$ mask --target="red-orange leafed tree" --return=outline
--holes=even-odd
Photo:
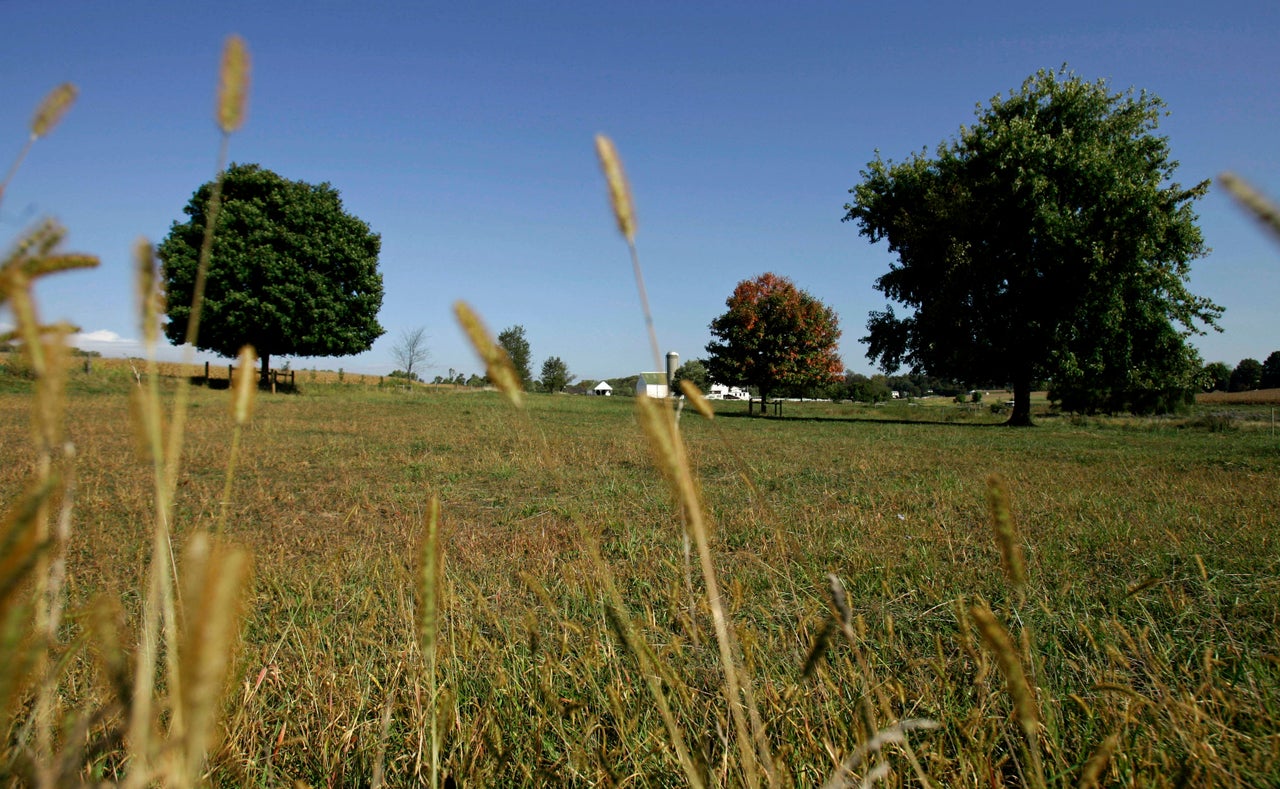
[[[763,399],[786,392],[799,392],[833,383],[843,373],[843,364],[835,349],[841,333],[835,312],[803,290],[798,289],[790,279],[766,272],[757,278],[740,282],[726,302],[728,311],[711,322],[710,331],[717,339],[708,344],[706,366],[713,381],[720,384],[755,386]]]

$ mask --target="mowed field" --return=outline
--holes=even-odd
[[[712,528],[712,550],[737,646],[780,785],[819,786],[875,735],[906,719],[937,722],[853,767],[855,779],[883,764],[879,785],[919,785],[922,770],[936,787],[1022,785],[1029,770],[1005,670],[973,621],[972,606],[989,607],[1010,634],[1032,690],[1037,742],[1049,785],[1074,786],[1093,774],[1110,786],[1266,786],[1280,780],[1280,445],[1269,407],[1241,405],[1174,419],[1087,419],[1040,415],[1036,429],[1008,429],[982,408],[787,404],[782,418],[748,418],[741,403],[722,403],[713,421],[686,410],[679,420]],[[226,535],[255,557],[251,587],[208,778],[214,785],[407,785],[426,780],[432,717],[440,732],[442,774],[460,785],[683,786],[686,777],[636,655],[644,651],[699,768],[715,786],[744,783],[702,575],[687,565],[681,519],[628,399],[533,395],[519,412],[496,393],[304,384],[299,394],[261,395],[236,465]],[[119,601],[123,642],[134,642],[154,512],[150,471],[134,437],[129,377],[77,376],[71,387],[66,431],[77,449],[73,524],[68,548],[69,638],[85,630],[91,601]],[[173,531],[175,548],[217,522],[231,441],[229,392],[195,388],[192,400]],[[416,560],[428,497],[441,500],[444,578],[439,643],[441,693],[434,709],[414,626]],[[0,391],[0,492],[12,501],[29,470],[28,395],[19,382]],[[1025,595],[1015,593],[1002,568],[986,496],[993,473],[1006,481],[1029,572]],[[68,715],[104,694],[91,648],[73,658],[61,700]],[[852,627],[833,629],[829,574],[847,588]],[[612,578],[643,647],[628,638],[607,603]],[[91,771],[108,780],[120,769],[120,753],[106,753]]]

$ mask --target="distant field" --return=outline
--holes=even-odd
[[[1215,392],[1196,395],[1196,402],[1202,404],[1261,404],[1280,405],[1280,389],[1267,389],[1242,392]]]
[[[746,417],[744,403],[729,403],[711,423],[686,410],[680,419],[714,530],[714,554],[773,754],[788,784],[815,785],[890,716],[937,720],[942,728],[913,736],[915,753],[938,786],[984,785],[1017,772],[1011,705],[995,663],[978,638],[965,606],[982,599],[1030,643],[1048,767],[1069,786],[1108,735],[1118,737],[1109,770],[1113,785],[1263,785],[1280,773],[1280,444],[1260,420],[1087,420],[1043,416],[1040,428],[1012,431],[983,408],[788,404],[783,419]],[[683,783],[669,738],[632,658],[610,628],[598,569],[584,550],[584,535],[595,539],[664,675],[678,720],[716,780],[739,781],[726,750],[729,727],[711,625],[696,571],[690,599],[678,517],[636,425],[632,399],[533,395],[521,414],[492,392],[450,396],[431,391],[317,386],[297,395],[263,396],[241,453],[228,532],[256,556],[255,586],[211,778],[218,785],[366,785],[380,759],[393,786],[420,780],[429,709],[414,645],[412,575],[426,497],[439,494],[444,510],[446,579],[440,718],[444,770],[465,785],[609,784],[666,785]],[[68,554],[74,610],[105,591],[135,616],[148,536],[149,476],[134,447],[128,398],[131,376],[107,384],[73,380],[68,430],[78,449],[75,523]],[[177,512],[176,541],[215,522],[229,442],[228,393],[195,389]],[[984,497],[991,472],[1007,478],[1031,567],[1028,600],[1019,605],[1002,574]],[[25,467],[27,398],[18,385],[0,396],[0,492],[13,498]],[[844,581],[858,620],[856,642],[823,638],[829,572]],[[887,785],[916,785],[898,755]]]

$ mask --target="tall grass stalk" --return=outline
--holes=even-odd
[[[674,413],[670,407],[660,407],[650,398],[642,394],[637,399],[637,412],[655,459],[672,489],[688,535],[696,546],[716,636],[725,683],[724,690],[732,718],[743,779],[750,788],[758,787],[761,771],[771,786],[776,785],[776,775],[761,717],[753,699],[750,679],[736,659],[734,640],[721,595],[711,553],[708,529],[692,472]],[[662,359],[635,241],[636,220],[630,187],[614,144],[606,135],[596,136],[596,151],[608,186],[611,206],[620,231],[627,243],[656,368],[661,369]],[[748,733],[748,716],[755,736]]]
[[[1001,475],[990,475],[987,479],[987,500],[996,544],[1000,554],[1001,564],[1007,579],[1017,593],[1020,604],[1025,601],[1027,574],[1022,544],[1017,531],[1010,504],[1010,497],[1007,484]]]
[[[0,305],[8,305],[16,323],[15,331],[35,380],[30,421],[35,457],[26,499],[4,517],[2,539],[7,560],[0,564],[0,622],[4,627],[1,656],[9,658],[5,678],[0,700],[6,725],[15,711],[11,704],[22,682],[20,673],[27,664],[37,684],[30,731],[35,740],[30,748],[33,779],[43,784],[53,780],[57,664],[51,658],[57,646],[65,578],[65,546],[69,537],[74,497],[74,447],[64,439],[65,386],[68,367],[67,335],[75,329],[65,324],[45,325],[40,321],[31,288],[34,280],[61,270],[96,266],[98,261],[92,256],[58,252],[66,232],[55,222],[45,221],[21,238],[0,265]],[[48,93],[31,120],[29,138],[0,185],[0,203],[8,185],[35,142],[54,128],[75,100],[77,89],[68,82]],[[25,660],[22,621],[26,613],[16,592],[29,581],[34,582],[32,628],[35,643],[32,662]],[[62,497],[55,526],[51,521],[54,496]]]
[[[1013,701],[1014,712],[1024,738],[1024,750],[1030,769],[1030,775],[1023,776],[1030,786],[1040,789],[1047,786],[1041,753],[1040,736],[1040,718],[1035,690],[1024,669],[1018,649],[1008,632],[983,602],[971,607],[969,612],[975,621],[984,645],[994,656],[1001,673],[1005,679],[1008,692]]]
[[[643,315],[656,370],[663,369],[662,356],[650,307],[635,240],[637,223],[630,185],[615,146],[610,138],[602,134],[597,134],[595,140],[597,155],[608,187],[611,205],[619,230],[627,244]]]
[[[63,83],[49,92],[38,106],[30,124],[28,139],[12,163],[4,179],[0,184],[0,203],[6,190],[37,140],[46,135],[55,128],[72,105],[78,94],[76,86],[70,83]]]
[[[196,786],[204,769],[204,759],[213,735],[226,672],[230,664],[240,620],[241,592],[247,582],[250,563],[246,552],[217,544],[204,533],[197,533],[189,541],[183,563],[183,606],[180,639],[170,648],[180,652],[182,685],[176,689],[175,719],[179,709],[186,727],[177,738],[179,765],[169,781],[181,786]]]
[[[232,394],[230,408],[234,423],[232,430],[232,441],[226,470],[218,520],[215,535],[220,536],[224,533],[230,504],[235,470],[240,451],[242,432],[251,418],[258,385],[256,374],[256,352],[252,346],[246,345],[241,349],[236,370],[231,382],[231,390]]]
[[[869,705],[873,699],[885,721],[896,718],[876,676],[875,670],[862,647],[861,635],[858,631],[862,623],[855,627],[855,619],[845,586],[835,573],[828,575],[828,593],[835,627],[844,635],[855,656],[861,682],[863,699],[867,705],[864,710],[872,740],[855,750],[828,781],[839,781],[869,753],[878,753],[885,744],[899,744],[921,785],[930,788],[933,784],[906,736],[906,732],[913,730],[929,730],[939,727],[936,722],[926,719],[900,721],[882,730],[875,719],[875,712]],[[815,663],[820,643],[826,640],[829,631],[824,629],[815,643],[809,660]],[[883,734],[891,735],[886,739],[877,740]],[[805,670],[811,670],[807,660]],[[868,781],[873,777],[869,772]]]
[[[502,347],[496,343],[480,318],[465,301],[457,301],[454,305],[455,315],[473,347],[486,366],[486,374],[489,379],[507,398],[517,409],[523,406],[523,386],[510,357]]]
[[[429,702],[430,730],[430,787],[439,787],[440,747],[437,712],[440,699],[438,672],[438,648],[440,592],[444,566],[444,555],[440,542],[440,501],[434,494],[430,499],[423,520],[423,528],[418,559],[417,591],[418,595],[417,620],[418,646],[426,667]]]
[[[614,582],[612,573],[600,555],[598,543],[583,529],[580,534],[595,569],[597,579],[603,586],[607,597],[606,610],[620,641],[637,662],[640,672],[655,703],[689,785],[695,789],[703,789],[706,785],[706,766],[695,763],[682,729],[676,720],[663,687],[662,676],[671,674],[660,662],[631,620],[624,600]]]
[[[151,782],[156,754],[150,752],[157,659],[163,638],[170,646],[164,650],[167,688],[170,695],[181,697],[183,682],[178,645],[178,618],[175,586],[176,567],[171,540],[173,510],[189,400],[190,379],[180,379],[174,397],[167,440],[162,434],[162,406],[156,369],[155,335],[144,324],[144,335],[152,338],[147,347],[148,381],[141,411],[153,468],[155,512],[149,573],[142,618],[142,632],[136,665],[128,740],[132,758],[126,786],[138,787]],[[249,75],[243,41],[233,35],[224,47],[215,117],[221,131],[216,178],[209,203],[207,221],[197,271],[190,317],[186,335],[187,362],[193,361],[197,342],[205,281],[213,245],[230,136],[242,116]],[[190,736],[184,704],[169,705],[168,735],[181,742]],[[139,292],[146,294],[153,274],[140,274]],[[154,272],[152,261],[139,261],[139,272]],[[179,765],[179,772],[190,774],[189,765]],[[143,323],[151,318],[144,306]]]

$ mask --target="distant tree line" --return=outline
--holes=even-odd
[[[1235,392],[1280,388],[1280,351],[1273,351],[1263,362],[1250,358],[1242,359],[1233,369],[1221,361],[1205,365],[1201,372],[1199,381],[1203,391],[1208,392],[1216,391]]]
[[[438,385],[452,385],[461,387],[482,388],[489,383],[487,378],[474,373],[468,375],[450,367],[445,375],[436,375],[430,383]],[[396,376],[397,371],[390,374],[392,378]]]
[[[967,394],[970,390],[969,386],[950,380],[917,373],[890,376],[881,374],[870,376],[846,370],[842,379],[827,389],[826,396],[835,401],[846,400],[857,402],[877,403],[892,399],[895,391],[900,398],[914,398],[932,396],[953,397]]]

